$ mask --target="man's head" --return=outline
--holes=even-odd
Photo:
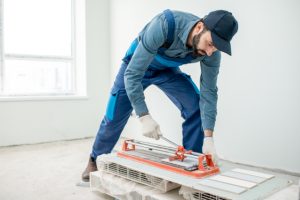
[[[231,55],[231,47],[230,42],[232,38],[238,30],[238,24],[236,20],[230,12],[222,10],[217,10],[210,13],[198,22],[195,26],[193,30],[191,43],[194,51],[194,54],[199,55],[205,55],[210,56],[214,51],[219,50]]]

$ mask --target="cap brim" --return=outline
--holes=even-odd
[[[226,53],[231,56],[231,47],[230,42],[227,41],[221,38],[216,34],[213,32],[211,32],[212,40],[215,47],[219,50]]]

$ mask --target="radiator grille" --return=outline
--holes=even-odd
[[[109,162],[101,162],[100,165],[99,170],[116,175],[120,177],[125,178],[132,181],[146,185],[147,185],[160,190],[164,192],[180,187],[180,185],[176,183],[171,182],[158,177],[143,173],[115,163]]]
[[[228,199],[224,198],[216,196],[217,195],[213,195],[208,193],[203,193],[199,191],[200,192],[196,192],[192,193],[192,200],[230,200]]]

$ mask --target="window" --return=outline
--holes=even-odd
[[[85,8],[84,1],[80,0],[0,0],[0,97],[15,96],[60,96],[85,95],[85,37],[84,12]]]

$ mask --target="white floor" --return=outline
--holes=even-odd
[[[81,174],[85,167],[93,141],[93,139],[85,139],[81,140],[67,141],[33,145],[29,145],[1,148],[0,149],[0,200],[53,200],[57,199],[72,200],[80,200],[84,199],[95,200],[112,199],[111,197],[97,193],[91,192],[89,188],[75,186],[80,180]],[[293,185],[278,193],[266,199],[269,200],[298,200],[299,189],[297,185]]]
[[[85,139],[83,140],[79,140],[32,145],[18,146],[14,147],[0,148],[0,200],[54,200],[58,199],[71,200],[80,200],[85,199],[94,200],[111,199],[110,197],[91,192],[89,188],[76,186],[76,183],[80,180],[81,174],[86,165],[93,139]]]

